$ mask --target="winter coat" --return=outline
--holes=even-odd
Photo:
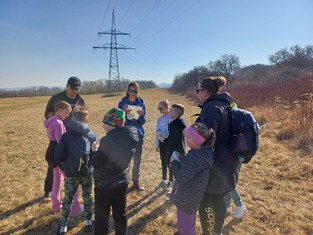
[[[211,167],[213,163],[213,153],[211,149],[206,147],[202,147],[201,149],[192,149],[178,161],[176,160],[172,161],[171,166],[172,172],[175,179],[173,189],[171,195],[171,200],[175,203],[176,207],[182,210],[188,214],[192,214],[196,213],[199,207],[205,191],[209,178],[209,172]]]
[[[237,175],[236,171],[237,167],[237,159],[226,147],[229,142],[230,125],[229,120],[229,115],[227,109],[227,104],[220,100],[223,100],[230,104],[231,98],[228,93],[219,93],[210,97],[200,106],[201,110],[200,116],[197,118],[196,122],[200,122],[206,124],[207,128],[212,128],[216,133],[216,143],[214,149],[214,162],[212,167],[210,171],[210,177],[206,193],[211,194],[221,194],[223,195],[235,188]]]
[[[134,120],[136,119],[131,120],[127,119],[127,117],[126,116],[125,126],[134,126],[138,129],[137,130],[140,142],[141,141],[144,139],[145,135],[145,131],[143,127],[146,121],[146,109],[144,101],[139,97],[138,96],[134,102],[133,102],[129,100],[127,96],[126,96],[122,98],[122,99],[118,104],[118,108],[124,110],[124,106],[125,104],[132,105],[141,106],[143,110],[143,115],[139,116],[138,119]]]
[[[168,124],[168,129],[169,133],[168,137],[164,139],[164,142],[168,151],[169,156],[172,155],[173,151],[177,151],[178,152],[182,155],[184,155],[186,150],[185,138],[184,137],[183,132],[186,127],[185,123],[184,123],[183,119],[179,118],[177,118],[170,122],[169,126]]]
[[[86,136],[92,136],[89,126],[85,123],[81,122],[75,122],[75,124],[67,127],[67,133],[63,134],[59,143],[56,148],[54,158],[56,162],[62,163],[63,169],[64,169],[64,173],[66,177],[84,177],[90,175],[90,155],[91,143]]]
[[[105,189],[114,189],[129,183],[130,179],[129,172],[129,165],[131,160],[134,155],[136,147],[139,141],[137,130],[135,127],[117,127],[109,131],[100,141],[100,145],[98,150],[95,154],[91,159],[91,163],[94,168],[94,180],[96,188]]]
[[[66,132],[66,129],[62,120],[56,115],[54,115],[44,121],[44,125],[46,129],[47,133],[47,135],[50,140],[48,147],[46,151],[45,158],[46,160],[53,169],[57,166],[61,167],[61,164],[58,164],[54,159],[54,152],[57,145],[60,140],[62,135]]]
[[[161,136],[165,138],[167,138],[169,134],[168,128],[169,122],[170,124],[170,119],[168,115],[168,114],[166,115],[162,115],[162,116],[158,118],[156,125],[156,132],[155,147],[158,148],[159,148],[159,137]]]

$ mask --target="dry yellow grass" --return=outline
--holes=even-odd
[[[254,109],[255,116],[262,121],[259,151],[251,163],[244,165],[240,173],[239,188],[248,211],[243,220],[233,220],[230,216],[226,219],[223,234],[313,234],[312,222],[313,218],[312,210],[313,206],[313,162],[311,157],[302,157],[300,152],[291,151],[289,141],[279,142],[276,137],[277,128],[282,128],[272,106],[267,109]],[[45,106],[49,97],[38,97],[34,98],[12,98],[0,100],[0,180],[1,184],[0,193],[1,202],[0,207],[0,234],[55,234],[60,224],[60,214],[53,215],[50,210],[50,204],[41,204],[46,167],[44,156],[48,141],[42,122]],[[191,115],[200,111],[196,105],[182,97],[169,94],[166,89],[142,90],[141,97],[146,101],[147,111],[147,122],[145,126],[147,136],[145,141],[142,162],[142,181],[146,188],[144,192],[138,193],[134,191],[129,192],[128,197],[129,234],[171,234],[175,231],[176,211],[173,205],[165,203],[165,193],[155,188],[160,182],[161,178],[161,169],[159,155],[155,152],[154,143],[155,123],[159,114],[156,108],[158,100],[166,98],[173,103],[177,102],[186,105],[186,112],[184,117],[188,124],[194,121]],[[102,98],[100,95],[83,96],[90,107],[90,117],[89,124],[99,137],[104,136],[101,123],[103,113],[111,107],[116,106],[123,93],[119,96]],[[84,234],[84,217],[70,218],[68,234]],[[200,234],[200,225],[197,221],[197,234]]]

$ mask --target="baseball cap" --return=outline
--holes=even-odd
[[[81,81],[78,77],[74,76],[73,76],[69,78],[67,84],[68,85],[72,88],[70,89],[80,89],[81,87]]]

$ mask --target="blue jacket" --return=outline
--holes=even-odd
[[[61,163],[66,177],[84,177],[90,175],[90,162],[89,162],[91,147],[91,141],[95,140],[96,136],[91,132],[89,127],[86,123],[74,121],[72,120],[68,126],[67,124],[67,133],[63,134],[58,145],[55,150],[54,158],[56,162]]]
[[[210,171],[210,177],[206,193],[211,194],[216,194],[223,195],[235,188],[237,176],[237,159],[226,147],[229,142],[230,125],[229,120],[229,115],[227,109],[227,105],[224,101],[230,103],[231,98],[227,92],[214,95],[207,99],[200,108],[202,109],[200,115],[195,122],[200,122],[205,124],[209,128],[213,128],[216,134],[216,141],[214,149],[214,162],[211,170]]]
[[[137,120],[128,120],[126,117],[125,126],[134,126],[138,129],[137,130],[140,142],[141,141],[144,139],[145,135],[145,131],[143,127],[146,121],[146,108],[143,100],[139,97],[138,96],[134,102],[133,102],[129,100],[127,96],[126,96],[122,98],[122,99],[118,104],[118,108],[124,110],[124,106],[125,104],[132,105],[141,106],[143,109],[144,114],[140,116],[139,117]]]
[[[171,166],[172,172],[175,179],[173,189],[171,195],[171,200],[175,203],[176,207],[182,210],[188,214],[192,214],[196,213],[199,207],[205,191],[209,178],[209,170],[213,163],[213,153],[211,149],[206,147],[202,147],[201,149],[192,149],[178,161],[176,160],[172,161]]]

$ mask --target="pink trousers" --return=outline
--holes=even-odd
[[[61,211],[62,207],[62,202],[60,197],[62,185],[64,181],[64,173],[61,169],[61,168],[57,166],[53,170],[53,184],[51,196],[52,196],[52,212],[55,213]],[[82,210],[82,206],[80,204],[78,200],[79,194],[79,187],[76,192],[74,197],[74,201],[71,207],[71,214],[72,216],[76,216],[80,214]]]

